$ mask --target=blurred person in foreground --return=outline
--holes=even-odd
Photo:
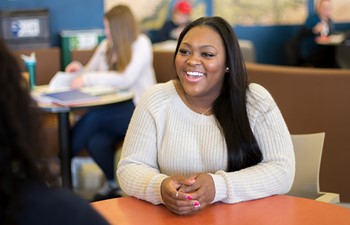
[[[11,54],[5,45],[4,41],[0,38],[0,154],[0,224],[13,225],[57,225],[65,224],[68,225],[79,225],[96,224],[107,225],[108,223],[90,206],[88,202],[75,195],[68,190],[50,186],[54,178],[50,170],[50,163],[52,159],[45,149],[45,137],[42,129],[41,112],[32,99],[29,92],[29,85],[26,80],[22,77],[20,68],[15,58]]]

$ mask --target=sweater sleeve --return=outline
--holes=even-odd
[[[294,180],[295,166],[294,152],[290,134],[279,109],[268,92],[259,85],[255,85],[252,91],[255,97],[247,107],[252,129],[263,156],[262,162],[254,166],[243,169],[239,171],[233,172],[218,171],[212,175],[215,184],[216,194],[214,202],[221,201],[227,203],[234,203],[256,199],[278,194],[284,194],[289,191]]]
[[[143,73],[143,70],[152,64],[153,58],[152,46],[150,40],[144,35],[140,35],[137,41],[133,44],[132,51],[132,57],[130,62],[123,72],[120,72],[108,70],[95,70],[97,65],[100,61],[102,56],[97,54],[95,59],[93,56],[87,67],[83,73],[84,82],[85,86],[105,85],[110,86],[114,86],[118,88],[125,89],[130,88]]]
[[[160,189],[161,183],[168,175],[179,174],[187,175],[205,171],[213,176],[216,192],[214,202],[221,201],[227,203],[233,203],[266,197],[271,195],[285,193],[290,189],[294,176],[294,153],[289,132],[280,112],[272,98],[265,89],[257,85],[253,86],[248,102],[247,109],[251,127],[263,155],[263,161],[254,166],[234,172],[225,171],[226,166],[222,164],[225,160],[225,151],[218,150],[213,153],[212,148],[205,148],[214,143],[217,148],[222,141],[221,132],[213,132],[213,126],[210,117],[201,117],[195,114],[189,115],[182,113],[185,109],[178,105],[174,108],[179,109],[178,114],[170,120],[166,113],[174,115],[174,112],[170,109],[176,101],[169,100],[172,94],[163,86],[168,84],[157,84],[147,91],[140,101],[135,110],[124,141],[121,159],[118,165],[117,175],[121,188],[129,195],[157,204],[163,203],[161,198]],[[194,149],[202,148],[195,137],[200,137],[203,133],[206,141],[209,136],[210,141],[203,147],[203,151],[199,153]],[[165,132],[169,129],[180,129],[180,127],[193,132],[184,136],[174,134],[174,132]],[[174,122],[173,118],[180,118],[184,119],[185,115],[192,118],[188,122],[179,120]],[[204,129],[198,130],[206,122],[211,125]],[[186,145],[194,151],[187,155]],[[183,160],[183,154],[189,156],[190,161]],[[211,156],[211,161],[206,161],[207,154]],[[189,166],[198,158],[195,165]],[[195,136],[190,135],[197,132]],[[197,124],[202,121],[202,125]],[[173,143],[178,143],[175,147]],[[170,166],[167,164],[175,164]]]
[[[320,22],[321,22],[320,18],[316,15],[318,14],[313,13],[315,14],[310,15],[306,20],[304,25],[305,25],[306,28],[312,31],[312,30],[314,27],[315,26]]]
[[[95,71],[99,70],[99,67],[101,63],[106,63],[105,56],[105,54],[107,46],[107,41],[105,38],[97,47],[95,51],[92,56],[88,62],[84,67],[82,72],[83,74],[88,72]]]
[[[135,110],[127,131],[123,146],[121,158],[118,165],[117,174],[118,180],[121,187],[126,194],[148,201],[154,204],[159,204],[163,203],[161,198],[160,185],[167,175],[160,173],[158,164],[157,155],[158,148],[157,141],[156,117],[157,115],[167,103],[166,95],[158,96],[160,95],[154,95],[155,89],[151,87],[151,91],[146,91],[145,95],[142,97]],[[163,86],[159,84],[155,86]]]

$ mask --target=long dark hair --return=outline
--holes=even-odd
[[[174,59],[178,51],[179,46],[187,32],[193,28],[199,26],[205,26],[209,27],[215,31],[221,36],[226,52],[226,64],[229,70],[225,75],[222,89],[220,94],[213,104],[213,111],[215,116],[222,131],[226,141],[228,153],[228,171],[236,171],[259,163],[262,159],[262,154],[250,126],[246,105],[247,101],[246,94],[249,91],[247,75],[245,65],[236,36],[232,28],[227,21],[220,17],[202,17],[189,24],[180,34],[176,49]]]
[[[17,62],[5,45],[4,41],[0,38],[0,224],[15,224],[15,218],[21,208],[20,189],[23,183],[29,180],[45,181],[46,173],[42,172],[47,169],[45,162],[46,155],[41,144],[41,126],[40,113],[30,96],[27,81],[22,77],[20,68]]]

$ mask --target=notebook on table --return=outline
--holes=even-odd
[[[51,100],[52,102],[57,104],[66,106],[80,104],[93,102],[99,100],[99,97],[94,95],[83,92],[79,90],[70,90],[66,91],[63,91],[51,93],[47,93],[43,95],[42,96],[47,98]]]

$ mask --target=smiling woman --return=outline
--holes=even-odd
[[[186,26],[178,40],[174,62],[177,75],[177,79],[151,87],[142,98],[136,108],[127,132],[117,172],[121,188],[129,195],[157,204],[163,204],[174,213],[181,215],[192,214],[214,202],[234,203],[251,200],[288,192],[293,182],[295,166],[293,147],[288,129],[276,104],[268,91],[258,84],[249,84],[243,59],[237,39],[230,25],[220,17],[203,17]]]
[[[225,50],[219,34],[209,27],[204,26],[195,27],[189,31],[180,44],[175,60],[176,71],[181,84],[178,88],[180,96],[187,106],[202,114],[206,113],[211,114],[213,113],[209,111],[213,106],[214,100],[218,97],[222,88],[225,72],[226,63],[225,60]]]

